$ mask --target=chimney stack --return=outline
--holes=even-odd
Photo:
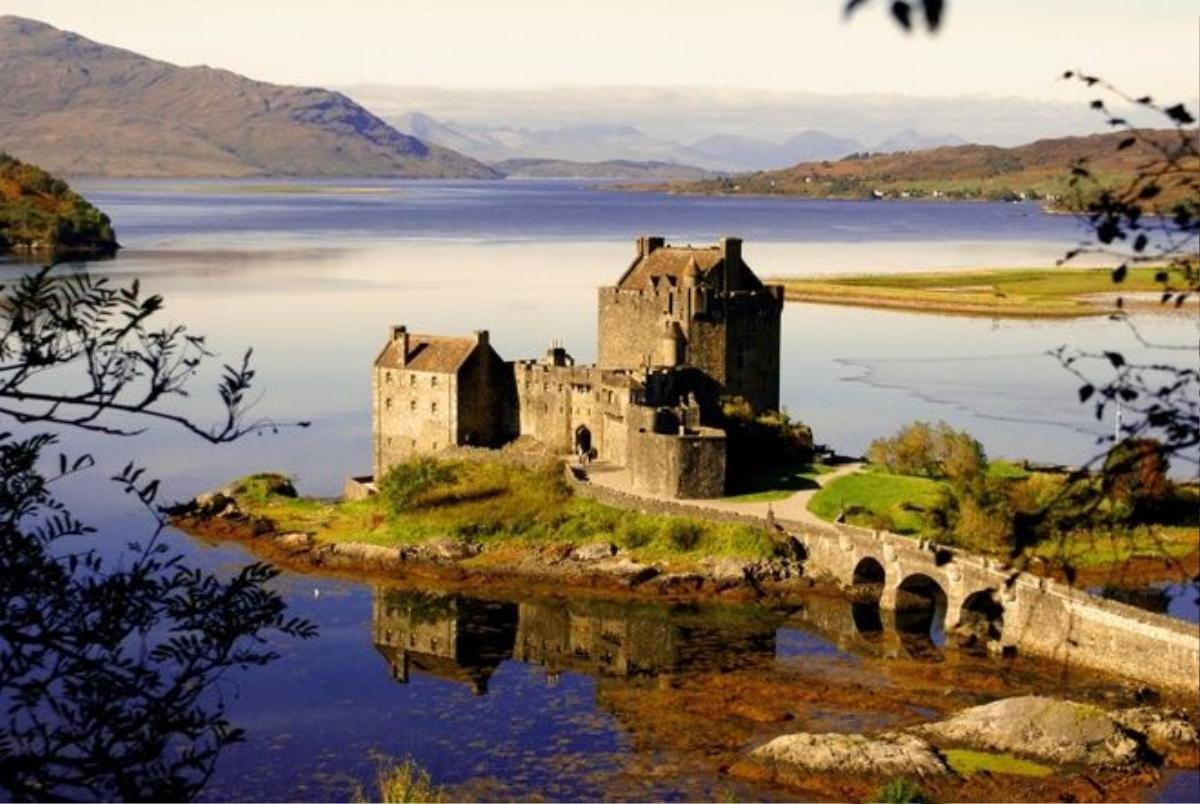
[[[642,236],[637,239],[637,257],[644,257],[649,255],[649,254],[665,245],[665,238],[660,236]]]
[[[488,330],[476,330],[474,334],[476,343],[481,346],[485,346],[489,345],[490,339]]]
[[[720,242],[720,249],[724,264],[725,288],[726,292],[738,289],[738,280],[741,274],[742,257],[741,255],[742,239],[737,237],[721,237]]]
[[[406,367],[409,353],[409,334],[405,325],[393,325],[391,329],[391,341],[398,343],[397,353],[398,357],[398,362],[401,367]]]

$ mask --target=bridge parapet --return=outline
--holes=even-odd
[[[855,575],[869,558],[883,570],[880,608],[890,611],[903,602],[905,586],[922,577],[934,582],[944,597],[944,626],[951,630],[963,623],[969,599],[1002,607],[994,632],[995,648],[1017,650],[1074,665],[1122,675],[1181,692],[1200,695],[1200,627],[1122,603],[1102,599],[1060,582],[1015,570],[994,559],[892,533],[876,531],[840,523],[821,525],[779,520],[779,524],[804,544],[807,555],[806,570],[814,576],[825,576],[848,588],[855,586]]]

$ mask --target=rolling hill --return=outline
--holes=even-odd
[[[947,146],[928,150],[888,154],[852,155],[837,161],[804,162],[785,169],[669,185],[674,192],[711,194],[777,194],[824,198],[861,198],[880,197],[980,199],[1041,199],[1066,201],[1071,192],[1069,184],[1071,168],[1078,159],[1085,158],[1094,176],[1107,183],[1120,182],[1158,154],[1150,140],[1178,136],[1173,130],[1146,131],[1134,146],[1118,150],[1118,144],[1128,135],[1124,132],[1040,140],[1012,148],[978,145]],[[1177,200],[1164,190],[1161,202]]]
[[[11,252],[36,255],[70,253],[112,255],[119,247],[109,218],[66,184],[38,167],[23,163],[0,151],[0,253]]]
[[[499,175],[486,165],[442,146],[431,145],[400,132],[342,94],[323,89],[274,85],[205,66],[181,67],[95,42],[45,24],[12,15],[0,17],[0,148],[55,173],[77,176],[366,176],[430,178],[495,178]]]

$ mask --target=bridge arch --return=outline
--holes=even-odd
[[[868,556],[858,561],[853,570],[851,579],[852,591],[855,602],[878,604],[883,594],[886,581],[886,572],[881,562],[874,557]]]
[[[904,634],[928,638],[936,645],[944,643],[948,595],[942,585],[931,576],[923,573],[913,573],[903,578],[896,590],[895,616],[897,630]]]
[[[964,600],[960,608],[958,622],[955,628],[958,644],[962,647],[969,649],[986,650],[989,644],[999,642],[1002,637],[1004,614],[1004,606],[996,589],[990,587],[969,594]]]

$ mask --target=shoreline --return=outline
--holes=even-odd
[[[1165,269],[1159,266],[1140,266],[1129,271],[1123,284],[1113,283],[1110,268],[1097,267],[979,268],[901,273],[859,273],[818,277],[776,277],[766,280],[784,285],[785,301],[940,314],[1019,319],[1067,319],[1111,314],[1118,311],[1159,312],[1171,315],[1194,314],[1195,302],[1178,307],[1160,302],[1163,286],[1154,276]],[[1122,308],[1115,306],[1118,298],[1122,299]]]

